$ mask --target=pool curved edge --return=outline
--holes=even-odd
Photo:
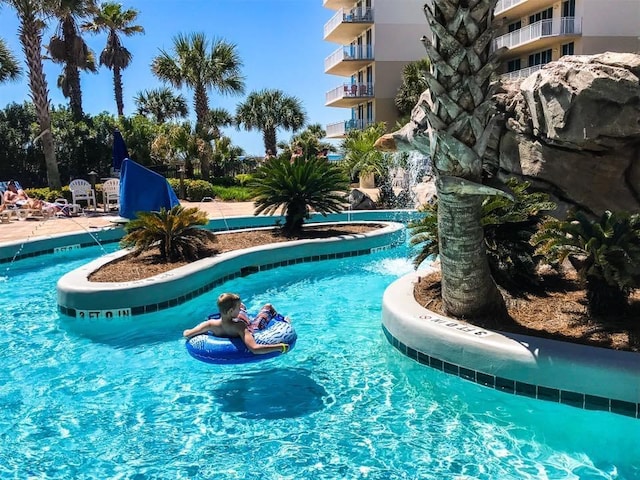
[[[382,327],[389,342],[403,354],[422,364],[503,392],[594,410],[603,410],[640,419],[640,353],[612,350],[523,335],[487,330],[459,320],[440,315],[421,306],[413,296],[414,285],[425,271],[410,273],[395,281],[384,292],[382,308]]]
[[[155,276],[140,280],[125,282],[89,282],[89,275],[103,265],[126,255],[128,251],[121,250],[98,258],[62,276],[57,283],[58,310],[64,315],[83,320],[93,320],[125,318],[170,308],[181,304],[207,292],[227,281],[237,277],[292,264],[368,254],[377,250],[405,243],[405,225],[394,222],[375,221],[354,223],[383,225],[379,229],[360,234],[343,235],[324,239],[308,239],[277,243],[227,252],[197,261]],[[321,225],[335,225],[335,223],[325,223]]]

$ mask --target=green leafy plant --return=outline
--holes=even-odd
[[[347,179],[339,168],[322,159],[297,159],[292,163],[283,158],[275,158],[258,168],[253,180],[249,185],[252,190],[256,207],[255,214],[265,213],[273,215],[280,208],[285,216],[285,222],[282,228],[282,232],[289,237],[297,236],[301,231],[305,220],[309,218],[311,209],[325,216],[329,213],[336,213],[343,210],[346,202],[345,196],[348,185]]]
[[[214,186],[213,189],[216,199],[223,201],[238,201],[243,202],[252,200],[253,194],[249,187],[235,186],[228,187],[218,186]]]
[[[214,197],[214,193],[213,186],[208,181],[202,180],[191,180],[186,186],[186,194],[189,200],[193,202],[197,202],[201,201],[204,197]]]
[[[640,214],[605,211],[599,219],[593,220],[585,212],[573,211],[564,221],[551,219],[543,223],[539,231],[532,239],[532,243],[537,246],[537,252],[542,255],[553,265],[558,266],[568,259],[580,278],[586,285],[588,305],[591,314],[608,316],[623,313],[627,306],[629,295],[632,289],[640,287]]]
[[[510,190],[513,200],[498,196],[490,196],[485,198],[482,204],[482,222],[487,253],[492,275],[495,281],[504,288],[514,292],[533,288],[540,283],[536,269],[543,256],[535,253],[535,247],[529,242],[545,218],[545,212],[554,209],[556,205],[548,199],[548,194],[527,191],[531,185],[527,182],[519,182],[515,179],[508,179],[506,185]],[[416,267],[427,258],[439,254],[437,214],[437,201],[422,208],[426,216],[421,220],[410,225],[411,231],[410,245],[420,246],[414,258],[414,263]]]
[[[125,225],[126,234],[119,244],[124,248],[133,248],[133,256],[139,256],[142,252],[155,247],[159,248],[161,260],[165,262],[175,262],[183,259],[189,261],[198,259],[199,255],[205,250],[209,242],[214,242],[216,238],[215,234],[197,226],[208,224],[207,213],[196,208],[185,208],[178,205],[169,210],[162,209],[158,212],[138,212],[138,217]]]
[[[353,179],[361,175],[365,176],[371,174],[382,176],[386,175],[388,171],[388,155],[375,148],[375,143],[385,132],[385,124],[381,122],[369,126],[363,130],[352,130],[348,132],[347,136],[342,143],[341,148],[344,152],[344,159],[341,163],[342,167],[347,174]]]

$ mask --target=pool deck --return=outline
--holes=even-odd
[[[0,243],[7,242],[12,242],[60,234],[67,234],[93,230],[114,225],[113,221],[119,218],[116,211],[106,213],[101,210],[91,211],[75,217],[68,217],[53,218],[45,220],[39,219],[13,220],[8,223],[0,223]],[[184,202],[180,202],[185,208],[196,207],[206,211],[209,219],[238,216],[253,216],[255,208],[253,202]]]

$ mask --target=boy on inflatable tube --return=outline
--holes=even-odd
[[[183,336],[188,338],[208,332],[218,337],[231,338],[237,337],[241,339],[249,350],[254,354],[266,354],[274,352],[287,353],[289,345],[285,343],[269,344],[258,344],[252,333],[265,327],[276,312],[270,304],[265,305],[252,322],[249,318],[239,296],[232,293],[223,293],[218,298],[217,303],[221,318],[205,320],[193,328],[184,331]]]

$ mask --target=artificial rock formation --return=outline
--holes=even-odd
[[[499,140],[494,161],[498,159],[500,176],[514,176],[530,181],[535,188],[548,192],[559,205],[561,211],[571,207],[577,207],[599,215],[605,210],[640,212],[640,54],[606,52],[602,54],[587,56],[566,56],[549,64],[520,82],[505,83],[495,96],[502,119],[495,135]]]
[[[640,54],[607,52],[588,56],[566,56],[545,66],[522,81],[502,83],[493,96],[500,114],[485,154],[486,169],[495,173],[501,178],[514,177],[529,181],[535,189],[549,193],[558,204],[558,216],[574,206],[599,216],[604,210],[639,212],[640,208]],[[430,102],[427,90],[413,111],[411,121],[402,128],[381,138],[376,146],[387,151],[406,151],[417,150],[425,154],[430,154],[430,131],[424,108]]]

